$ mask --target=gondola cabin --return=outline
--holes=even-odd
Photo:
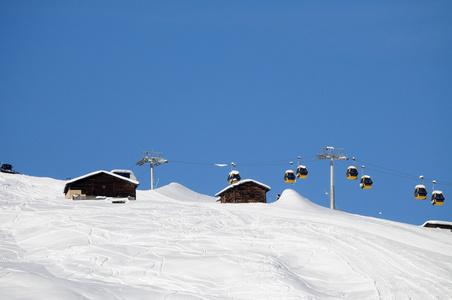
[[[360,184],[361,189],[370,189],[372,187],[373,183],[373,182],[370,176],[366,175],[365,175],[361,177]]]
[[[230,172],[228,176],[227,180],[229,184],[233,184],[239,182],[241,179],[241,177],[238,171],[236,170],[234,170]]]
[[[352,180],[356,180],[358,177],[358,172],[357,168],[353,166],[349,166],[346,172],[346,175],[347,179]]]
[[[284,177],[284,181],[287,183],[294,183],[296,181],[296,177],[294,172],[291,170],[287,170],[285,173]]]
[[[307,166],[299,165],[296,171],[296,177],[302,179],[306,178],[308,174],[308,171],[306,167]]]
[[[440,191],[436,190],[432,192],[431,201],[432,205],[438,206],[443,204],[445,200],[444,194]]]
[[[415,188],[414,195],[415,199],[424,200],[427,198],[427,191],[424,185],[417,185]]]

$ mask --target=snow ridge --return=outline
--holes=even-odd
[[[215,198],[197,193],[175,182],[153,191],[137,191],[137,200],[121,204],[113,204],[108,201],[72,201],[63,197],[64,181],[20,175],[0,174],[0,299],[22,299],[31,296],[38,299],[122,298],[127,299],[402,299],[449,299],[452,294],[452,240],[450,231],[426,228],[335,211],[316,205],[293,190],[285,190],[277,203],[221,204]]]

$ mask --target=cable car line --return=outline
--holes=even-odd
[[[366,168],[366,169],[381,173],[408,179],[415,180],[419,180],[419,176],[405,173],[395,170],[380,166],[370,163],[366,162],[356,159],[356,161],[366,164]],[[440,181],[437,180],[437,184],[440,185],[445,185],[452,186],[452,182]],[[367,165],[370,165],[380,169],[368,168]],[[430,178],[426,178],[426,180],[433,180]],[[387,171],[378,170],[382,169]]]
[[[240,164],[240,166],[258,166],[275,165],[286,165],[287,163],[287,161],[291,161],[293,159],[286,159],[284,160],[270,161],[264,162],[246,163]],[[312,158],[316,156],[309,156],[307,157],[298,157],[298,159],[303,159]]]
[[[389,175],[395,176],[399,177],[404,178],[415,180],[418,180],[417,177],[409,175],[410,176],[406,175],[395,174],[393,173],[384,171],[372,168],[370,168],[366,167],[366,169],[376,172]]]
[[[397,173],[404,176],[412,178],[417,180],[417,176],[414,176],[410,174],[408,174],[398,171],[383,167],[377,165],[362,161],[358,160],[357,161],[362,163],[366,165],[370,165],[378,168],[393,172],[393,173]]]
[[[366,165],[366,169],[384,174],[390,175],[413,180],[418,180],[418,176],[416,175],[409,174],[381,166],[364,161],[356,159],[355,161]],[[259,162],[243,163],[237,163],[238,166],[245,167],[278,166],[286,165],[289,159],[284,160],[264,161]],[[201,162],[171,160],[169,161],[173,163],[188,164],[198,165],[213,166],[217,166],[221,167],[228,166],[231,164],[208,163]],[[314,156],[300,157],[305,162],[318,162],[318,159],[310,159],[316,157]],[[436,184],[439,185],[452,186],[452,182],[436,180]],[[372,166],[376,168],[370,168],[367,166]],[[426,180],[433,180],[430,178],[426,178]],[[353,169],[352,171],[353,175],[354,173]],[[353,179],[354,175],[353,177],[348,179]]]
[[[177,161],[171,160],[168,162],[174,163],[189,164],[202,165],[219,166],[228,166],[229,164],[210,163],[195,162],[181,161]]]
[[[286,159],[284,160],[280,160],[261,162],[241,163],[237,163],[235,164],[241,167],[252,167],[257,166],[286,165],[288,160],[292,160],[290,159]],[[200,165],[221,166],[229,166],[229,164],[209,163],[198,162],[182,161],[170,160],[169,162],[173,163],[190,164]],[[308,160],[305,162],[311,162],[317,160]],[[316,156],[310,156],[308,157],[304,157],[307,158],[311,158]]]
[[[279,166],[286,165],[288,160],[279,160],[242,163],[235,164],[233,162],[229,164],[211,163],[188,161],[173,160],[169,161],[173,163],[223,167],[231,166],[231,171],[228,176],[227,180],[229,184],[238,183],[241,179],[240,173],[236,170],[236,166],[245,167]],[[357,159],[353,157],[354,165],[348,167],[346,174],[347,179],[355,180],[359,178],[359,173],[356,167],[356,162],[365,164],[366,169],[372,171],[407,179],[414,180],[424,179],[423,175],[420,177],[377,165]],[[292,160],[290,160],[291,168],[285,171],[284,178],[284,182],[294,184],[298,178],[306,178],[308,175],[308,171],[306,166],[300,164],[300,159],[303,159],[303,162],[311,162],[318,161],[317,156],[307,156],[302,158],[298,155],[296,174],[294,171]],[[360,185],[361,189],[370,189],[373,185],[373,180],[368,174],[364,175],[364,165],[362,167]],[[445,199],[444,194],[438,190],[433,190],[431,198],[432,205],[442,205]],[[424,200],[427,196],[427,190],[423,184],[419,184],[415,186],[414,198]],[[440,181],[433,180],[434,184],[452,186],[452,182]],[[381,216],[382,212],[372,203],[378,211]],[[144,175],[147,171],[143,172],[145,173],[139,175],[138,178]],[[366,166],[373,166],[370,168]]]
[[[354,161],[365,164],[367,170],[374,171],[380,173],[418,181],[418,176],[409,174],[381,166],[357,159]],[[236,164],[242,167],[252,167],[279,166],[286,165],[288,160],[284,160],[264,161],[259,162],[243,163],[238,163]],[[229,166],[229,164],[210,163],[187,161],[183,161],[171,160],[170,162],[174,163],[187,164],[199,165],[212,166],[218,166],[220,167]],[[318,162],[318,159],[310,159],[316,156],[307,156],[302,158],[304,162]],[[452,186],[452,182],[437,180],[435,184],[439,185]],[[353,179],[356,175],[353,169],[354,166],[350,166],[347,171],[350,172],[351,170],[353,176],[348,176],[348,179]],[[372,166],[376,168],[370,168],[367,166]],[[427,180],[431,180],[431,178],[426,178]]]

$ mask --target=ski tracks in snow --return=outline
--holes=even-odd
[[[50,179],[35,179],[22,176],[21,181],[10,179],[1,181],[0,199],[1,207],[0,284],[9,288],[8,293],[0,291],[0,295],[17,295],[17,288],[23,280],[37,279],[44,288],[51,288],[56,284],[60,293],[70,299],[88,298],[179,299],[212,299],[223,298],[246,299],[357,299],[399,298],[424,299],[452,295],[450,278],[451,256],[418,248],[403,239],[398,241],[370,231],[388,230],[388,224],[369,221],[362,217],[363,229],[351,215],[327,212],[309,205],[295,205],[293,209],[261,204],[222,204],[206,201],[196,203],[198,196],[175,185],[166,187],[165,192],[185,195],[183,202],[153,191],[139,192],[139,200],[120,205],[104,201],[74,201],[63,198],[62,192],[64,183]],[[401,228],[394,228],[400,237],[407,236]],[[418,236],[414,229],[407,229],[408,235]],[[30,287],[37,291],[42,291],[38,285]],[[428,237],[421,237],[421,242],[430,241]],[[441,259],[446,260],[441,267],[438,263]],[[292,201],[302,201],[295,197]]]

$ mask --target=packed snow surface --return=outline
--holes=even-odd
[[[63,197],[64,181],[45,178],[0,173],[0,299],[341,299],[452,299],[452,234],[449,230],[434,229],[360,216],[332,210],[313,204],[293,190],[285,190],[279,200],[272,204],[221,204],[213,197],[199,194],[177,183],[173,183],[153,191],[137,191],[137,200],[115,205],[109,200],[74,201]]]

